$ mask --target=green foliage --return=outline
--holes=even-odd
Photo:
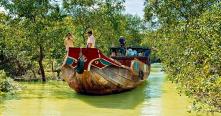
[[[150,2],[146,7],[146,18],[147,20],[151,19],[153,12],[154,12],[158,19],[161,27],[157,30],[147,33],[147,38],[142,42],[158,49],[157,54],[161,59],[163,63],[165,69],[169,75],[170,80],[179,84],[179,91],[184,92],[188,96],[194,98],[193,109],[196,110],[214,111],[219,112],[221,111],[221,100],[220,102],[221,94],[221,72],[220,74],[221,67],[221,63],[220,59],[221,55],[221,47],[220,49],[221,41],[221,32],[220,28],[221,22],[221,12],[220,8],[221,4],[220,2],[213,1],[209,1],[205,0],[201,2],[195,1],[166,1],[166,0],[159,3],[153,2],[154,4]],[[157,5],[157,8],[152,5]]]
[[[17,89],[18,90],[19,89],[19,85],[12,80],[11,78],[7,77],[5,72],[2,70],[0,70],[0,91],[1,95],[3,93],[15,93]]]
[[[124,10],[124,4],[125,0],[70,0],[65,0],[59,5],[52,1],[46,0],[42,1],[28,0],[21,1],[17,0],[10,1],[6,0],[0,0],[0,5],[6,9],[7,14],[1,13],[0,22],[0,55],[2,56],[0,60],[0,69],[3,69],[14,78],[18,76],[23,78],[26,74],[29,78],[32,73],[34,77],[38,77],[40,73],[44,82],[46,76],[45,72],[52,69],[49,65],[51,60],[58,64],[61,64],[66,53],[63,43],[64,38],[67,33],[70,32],[74,35],[74,47],[86,47],[87,31],[92,30],[96,39],[96,46],[105,53],[108,53],[109,49],[113,44],[118,46],[118,38],[124,35],[127,39],[127,45],[133,45],[138,46],[143,36],[141,32],[143,23],[141,19],[130,15],[126,15],[121,12]],[[59,68],[59,65],[55,69]]]
[[[73,2],[64,2],[64,9],[67,13],[73,17],[73,22],[76,28],[75,33],[74,31],[75,38],[76,36],[75,46],[80,47],[85,47],[86,42],[87,38],[86,33],[88,30],[92,30],[96,39],[96,44],[97,48],[101,49],[103,52],[108,53],[109,49],[112,45],[118,46],[118,38],[121,36],[125,36],[127,39],[127,45],[135,44],[134,43],[135,40],[138,46],[140,41],[140,39],[144,36],[139,32],[141,31],[142,21],[139,17],[135,17],[131,15],[125,15],[121,12],[124,10],[124,5],[122,4],[126,1],[122,0],[102,0],[100,1],[94,1],[93,4],[87,1],[77,2],[79,3]]]
[[[72,20],[69,18],[64,18],[64,15],[60,14],[60,10],[57,5],[53,6],[49,1],[43,1],[27,0],[22,2],[16,1],[9,2],[7,1],[1,1],[1,3],[9,12],[9,16],[12,16],[9,21],[5,25],[10,27],[5,33],[4,39],[4,43],[7,49],[3,50],[3,55],[9,55],[11,59],[15,59],[17,65],[19,63],[19,70],[22,64],[26,64],[25,68],[21,74],[22,75],[29,69],[33,69],[35,62],[37,62],[39,66],[39,72],[42,76],[42,80],[45,81],[45,73],[43,63],[44,58],[63,58],[62,49],[57,50],[58,48],[63,48],[63,37],[69,28],[73,30],[72,26],[68,20]],[[56,57],[52,52],[55,52],[56,49],[57,51]],[[56,44],[61,42],[62,44]]]

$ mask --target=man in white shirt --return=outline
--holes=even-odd
[[[92,33],[92,31],[88,31],[88,33],[86,34],[88,34],[87,47],[88,48],[95,48],[95,39]]]

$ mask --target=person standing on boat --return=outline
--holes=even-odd
[[[120,36],[119,41],[120,43],[120,47],[125,47],[125,42],[126,44],[125,39],[123,36]]]
[[[69,49],[69,47],[73,47],[74,46],[73,43],[73,37],[71,33],[68,33],[65,38],[64,43],[67,53]]]
[[[126,54],[126,50],[125,43],[126,45],[125,38],[122,36],[121,35],[119,39],[120,47],[119,51],[121,55],[125,56]]]
[[[73,43],[73,37],[71,33],[67,33],[64,39],[64,45],[67,53],[64,57],[65,60],[64,61],[61,67],[62,67],[66,64],[68,55],[69,47],[73,47],[74,46]]]
[[[95,48],[95,39],[93,35],[92,31],[88,31],[87,34],[88,34],[87,47],[88,48]]]

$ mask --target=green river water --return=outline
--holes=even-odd
[[[161,71],[161,64],[153,64],[152,66],[151,73],[148,79],[145,83],[133,90],[126,92],[118,94],[102,96],[91,96],[81,95],[76,93],[71,89],[68,86],[65,82],[59,81],[50,81],[46,84],[36,83],[23,83],[20,85],[24,85],[24,89],[17,95],[4,97],[1,97],[0,102],[0,116],[65,116],[202,116],[211,115],[211,114],[187,113],[189,105],[190,107],[189,99],[184,96],[179,96],[175,88],[175,85],[166,80],[166,76],[164,72]],[[220,114],[212,114],[218,116]]]

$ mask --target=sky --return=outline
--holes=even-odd
[[[0,12],[4,11],[3,7],[0,7]]]
[[[137,15],[141,17],[142,18],[144,14],[144,10],[143,12],[144,8],[144,4],[145,0],[126,0],[125,7],[126,5],[126,13],[134,15]]]
[[[144,14],[143,10],[144,8],[144,4],[145,0],[126,0],[125,7],[126,11],[125,12],[129,14],[136,15],[140,16],[142,18]],[[5,10],[1,7],[0,8],[0,12],[3,11]]]

